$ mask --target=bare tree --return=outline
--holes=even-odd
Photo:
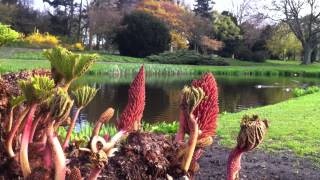
[[[317,48],[320,43],[320,8],[319,6],[320,4],[318,0],[273,0],[273,5],[276,11],[282,13],[283,17],[281,20],[287,23],[296,36],[301,42],[303,47],[303,64],[311,64],[312,53],[317,50]]]
[[[252,16],[254,16],[255,12],[258,12],[258,8],[256,2],[256,0],[233,0],[232,3],[232,14],[234,14],[237,19],[237,22],[239,25],[248,20],[251,19]]]
[[[89,31],[90,36],[89,41],[89,46],[91,46],[93,37],[94,36],[96,37],[97,47],[98,49],[100,45],[100,42],[104,42],[105,49],[106,48],[110,47],[110,46],[115,36],[115,30],[120,27],[120,21],[122,16],[118,10],[114,8],[106,6],[101,6],[99,7],[91,7],[88,14],[89,16]]]

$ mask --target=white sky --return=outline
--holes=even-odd
[[[215,0],[214,10],[219,10],[217,11],[221,12],[225,10],[231,10],[232,8],[232,0]],[[34,7],[37,9],[44,9],[44,7],[43,0],[33,0],[34,2]],[[195,2],[194,0],[185,0],[185,3],[192,7]],[[238,0],[234,0],[235,3]]]

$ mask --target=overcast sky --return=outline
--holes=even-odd
[[[221,12],[225,10],[231,10],[232,8],[232,0],[219,0],[215,0],[214,10],[219,10],[217,11]],[[37,9],[44,9],[44,7],[43,0],[34,0],[34,7]],[[185,0],[186,4],[189,4],[187,5],[191,6],[196,3],[195,2],[194,0]],[[235,2],[237,2],[237,0],[233,0]]]

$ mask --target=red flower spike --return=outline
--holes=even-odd
[[[201,131],[198,138],[199,139],[205,138],[209,136],[214,136],[215,134],[216,129],[217,125],[217,119],[219,111],[218,100],[218,91],[217,84],[214,77],[212,73],[207,73],[202,76],[200,80],[193,80],[192,85],[192,86],[197,87],[201,87],[204,91],[207,98],[201,102],[197,108],[195,109],[193,113],[197,120],[197,122]]]
[[[143,114],[145,103],[145,83],[144,66],[142,66],[139,71],[135,78],[131,84],[128,93],[129,95],[128,102],[118,121],[117,128],[118,130],[131,131],[139,129],[141,125],[141,121]]]

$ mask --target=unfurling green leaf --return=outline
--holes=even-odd
[[[11,108],[14,108],[18,106],[23,103],[26,99],[24,96],[15,96],[10,99],[10,104]]]
[[[38,103],[47,99],[51,96],[54,90],[54,81],[49,78],[50,77],[44,76],[36,76],[31,78],[28,80],[23,80],[19,81],[19,86],[23,94],[23,95],[28,103],[32,103],[36,102]]]
[[[51,115],[54,120],[60,120],[62,121],[66,119],[69,115],[74,102],[69,96],[67,92],[66,92],[60,88],[59,88],[56,94],[53,98],[51,103]]]
[[[205,93],[202,88],[198,87],[198,88],[191,86],[192,87],[186,86],[185,86],[182,91],[183,96],[183,100],[186,104],[188,108],[189,113],[193,111],[201,102],[204,98],[205,100]]]
[[[78,108],[87,106],[90,102],[95,96],[97,92],[97,89],[89,87],[90,86],[85,86],[81,87],[72,92],[72,93],[75,98],[75,103]]]
[[[65,84],[69,84],[74,80],[84,74],[93,64],[97,58],[97,55],[93,54],[94,55],[75,54],[62,47],[58,47],[53,49],[47,50],[44,52],[44,56],[49,60],[51,64],[51,68],[54,69],[53,76],[54,79],[56,79],[55,75],[56,76],[62,76],[63,79]]]

